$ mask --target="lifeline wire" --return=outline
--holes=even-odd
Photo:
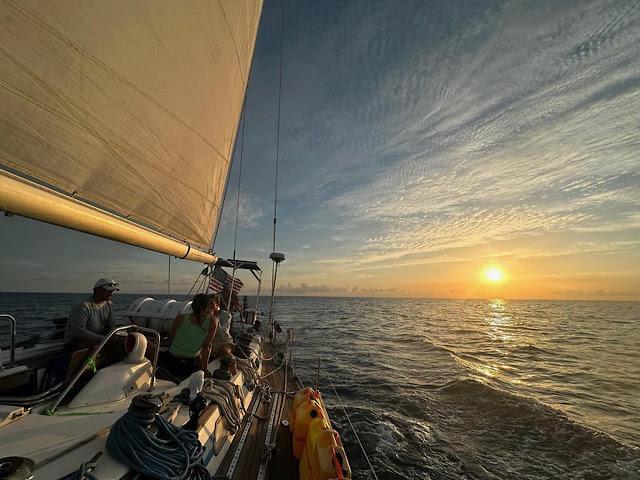
[[[361,449],[374,478],[378,480],[377,475],[361,442],[357,432],[346,410],[336,389],[330,376],[326,374],[328,379],[335,394],[338,400],[340,407],[344,413],[350,426]]]

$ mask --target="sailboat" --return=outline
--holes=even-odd
[[[103,2],[67,0],[56,2],[0,2],[0,209],[7,215],[22,216],[203,264],[203,278],[226,267],[233,279],[237,270],[245,269],[260,278],[261,270],[256,262],[218,258],[210,248],[215,237],[244,101],[262,8],[262,0],[220,0],[216,2]],[[183,380],[164,377],[157,361],[171,317],[190,310],[190,301],[145,297],[134,303],[127,312],[128,324],[114,328],[94,350],[65,352],[60,334],[64,320],[48,339],[16,346],[15,338],[21,322],[3,311],[0,320],[10,325],[10,346],[2,352],[0,371],[0,479],[43,479],[224,478],[229,479],[352,478],[340,436],[332,427],[323,398],[316,389],[302,385],[291,365],[292,331],[278,342],[277,325],[270,314],[265,327],[255,321],[257,311],[235,326],[237,372],[218,357],[208,363],[207,372],[198,371]],[[101,353],[110,338],[123,337],[126,349],[115,363],[100,364]],[[275,252],[270,257],[276,264],[285,257]],[[63,376],[51,374],[63,364]]]

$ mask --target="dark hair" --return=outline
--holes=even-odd
[[[192,301],[192,309],[194,314],[199,315],[207,308],[209,301],[209,296],[205,294],[196,294]]]
[[[215,294],[211,294],[207,297],[209,298],[209,302],[213,302],[212,301],[220,305],[221,301],[221,298],[219,293],[213,293]]]

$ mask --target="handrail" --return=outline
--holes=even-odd
[[[41,403],[44,401],[54,398],[63,385],[64,383],[60,382],[44,392],[35,395],[23,397],[9,396],[0,396],[0,404],[17,406],[30,407]]]
[[[9,319],[10,329],[10,357],[9,366],[12,366],[15,362],[15,348],[16,326],[17,323],[14,317],[8,314],[0,314],[0,318],[5,318]]]
[[[147,332],[155,335],[157,342],[152,365],[152,376],[149,391],[153,390],[155,383],[155,378],[161,338],[159,332],[153,329],[142,327],[135,325],[127,325],[114,328],[108,333],[91,355],[85,361],[82,366],[77,372],[64,390],[48,410],[49,413],[53,413],[84,372],[90,365],[94,365],[98,354],[110,339],[118,332],[131,330],[136,331]]]

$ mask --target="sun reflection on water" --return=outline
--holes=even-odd
[[[507,302],[501,299],[494,299],[489,302],[489,313],[486,319],[489,328],[488,333],[489,337],[494,341],[511,342],[513,338],[509,333],[505,331],[505,327],[509,327],[512,319],[507,310]]]

